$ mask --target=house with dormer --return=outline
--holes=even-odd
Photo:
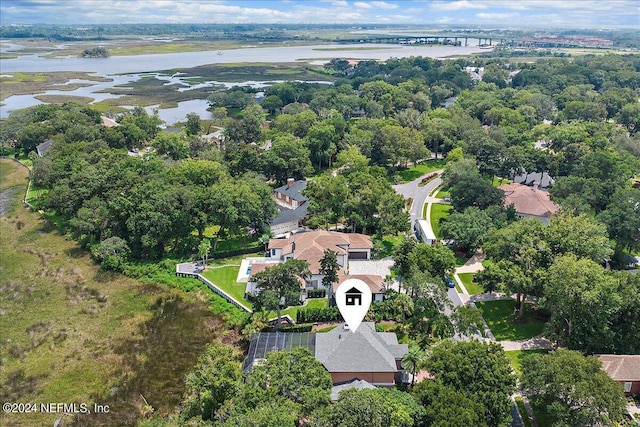
[[[277,217],[271,221],[269,225],[274,235],[279,235],[299,229],[302,222],[307,215],[308,202],[308,198],[302,194],[308,183],[304,180],[297,180],[289,178],[286,184],[274,190],[274,197],[279,213]]]
[[[307,261],[311,275],[307,281],[303,293],[309,289],[319,289],[323,287],[320,261],[324,255],[325,250],[330,250],[336,253],[336,257],[339,267],[337,283],[327,291],[329,298],[333,295],[338,284],[349,278],[358,278],[368,284],[371,290],[374,301],[381,301],[385,289],[383,283],[384,277],[365,274],[349,275],[349,260],[363,261],[370,260],[373,244],[369,236],[356,233],[344,233],[332,231],[317,230],[292,234],[288,238],[276,239],[271,239],[267,247],[268,251],[268,257],[261,259],[251,259],[252,271],[248,276],[247,293],[255,294],[255,283],[251,280],[254,273],[265,269],[270,264],[286,261],[290,259],[298,259]],[[258,264],[268,264],[264,267],[258,267]]]

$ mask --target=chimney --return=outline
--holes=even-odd
[[[287,188],[291,188],[294,184],[295,180],[294,178],[288,178],[287,181]]]

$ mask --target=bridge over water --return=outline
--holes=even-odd
[[[563,38],[543,38],[537,39],[529,37],[512,37],[484,36],[425,34],[424,35],[416,34],[409,35],[405,34],[390,34],[388,35],[369,35],[360,37],[356,36],[339,38],[336,41],[340,43],[377,43],[411,45],[430,45],[428,44],[459,46],[474,46],[487,47],[504,46],[524,48],[601,47],[607,48],[611,46],[595,43],[586,43],[582,41]]]

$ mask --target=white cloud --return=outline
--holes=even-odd
[[[365,9],[371,9],[372,7],[369,3],[363,2],[357,1],[359,2],[355,2],[354,5],[356,8]]]
[[[508,19],[516,19],[520,17],[520,14],[516,13],[478,13],[474,16],[479,19],[494,21],[500,21]]]
[[[389,10],[397,9],[399,7],[397,4],[393,4],[382,1],[374,1],[370,3],[373,6],[380,9]]]
[[[435,11],[462,11],[472,9],[485,9],[488,7],[483,3],[477,1],[473,2],[469,0],[461,0],[457,1],[450,2],[446,1],[439,1],[433,2],[430,6],[430,10]]]
[[[0,11],[3,23],[34,23],[53,22],[63,24],[158,23],[224,23],[245,22],[266,23],[273,22],[296,23],[406,23],[426,24],[431,23],[502,24],[505,19],[511,20],[510,25],[573,26],[639,26],[640,1],[636,0],[415,0],[259,0],[33,0],[0,0]]]

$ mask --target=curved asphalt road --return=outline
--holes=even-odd
[[[414,200],[410,210],[410,219],[412,226],[416,219],[422,219],[423,206],[427,198],[437,187],[441,185],[442,181],[439,177],[433,179],[423,186],[418,185],[421,183],[422,177],[420,177],[415,180],[408,183],[395,185],[392,186],[396,192],[404,196],[406,199],[411,198]],[[448,288],[448,296],[454,306],[463,306],[464,302],[458,293],[455,288]],[[445,309],[445,314],[450,315],[450,308]],[[440,174],[443,170],[435,171]]]
[[[392,185],[396,192],[404,196],[406,198],[404,199],[413,198],[413,203],[410,211],[411,221],[412,226],[416,219],[421,219],[423,206],[429,194],[442,183],[442,180],[438,177],[431,180],[424,186],[419,186],[423,177],[420,177],[415,180],[404,184]],[[437,170],[438,175],[443,172],[443,170]]]

